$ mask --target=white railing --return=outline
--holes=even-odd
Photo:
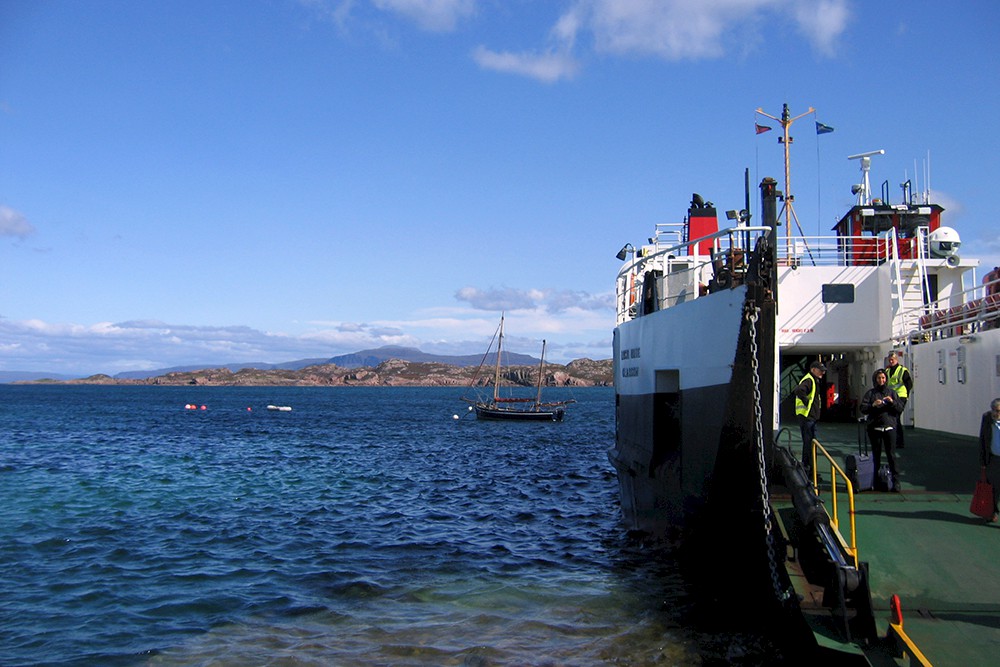
[[[618,273],[616,285],[617,324],[641,315],[671,307],[683,302],[704,296],[711,292],[740,282],[749,262],[749,252],[758,237],[771,231],[769,227],[757,226],[741,226],[724,229],[710,235],[664,247],[657,243],[633,251],[633,256]],[[655,285],[645,284],[649,277],[655,278]],[[700,252],[708,246],[709,254]]]
[[[1000,326],[1000,278],[980,286],[973,287],[922,307],[911,309],[904,314],[917,323],[916,328],[910,329],[910,342],[917,343],[945,338],[965,336]]]
[[[778,243],[778,265],[803,266],[875,266],[891,260],[902,259],[918,260],[926,257],[926,236],[921,234],[911,237],[899,238],[892,234],[878,236],[867,236],[847,237],[834,235],[824,236],[802,236],[795,238],[780,239]]]
[[[740,283],[749,260],[748,253],[759,236],[770,231],[769,227],[730,227],[710,235],[665,247],[657,241],[665,236],[659,225],[653,243],[636,250],[617,276],[616,287],[617,323],[679,304]],[[956,326],[991,320],[995,315],[997,296],[987,300],[983,293],[970,297],[967,311],[930,306],[908,309],[904,307],[904,288],[919,290],[921,302],[926,288],[927,228],[919,228],[914,236],[898,237],[894,229],[884,235],[849,237],[831,235],[778,239],[777,260],[779,266],[810,267],[876,266],[890,261],[893,272],[893,288],[898,310],[896,334],[904,336],[919,325],[921,331],[931,330],[936,336],[943,335],[948,326],[957,331]],[[912,261],[919,285],[904,284],[900,265]],[[939,313],[929,321],[928,316],[949,309],[946,319]],[[647,276],[655,277],[655,285],[646,285]]]

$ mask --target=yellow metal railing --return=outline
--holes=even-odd
[[[887,633],[887,638],[894,639],[904,659],[909,658],[909,664],[924,667],[933,667],[931,663],[903,629],[903,618],[900,598],[894,594],[890,599],[891,620]]]
[[[830,481],[831,503],[830,521],[833,532],[845,552],[853,558],[855,569],[859,564],[855,515],[855,509],[853,485],[847,475],[821,443],[814,439],[811,447],[812,477],[811,481],[815,495],[819,496],[818,467],[819,453],[830,462]],[[917,665],[921,667],[934,667],[903,629],[903,620],[900,601],[897,595],[892,595],[890,600],[891,618],[886,637],[895,641],[904,659],[908,659],[910,665]],[[850,545],[846,544],[839,528],[838,501],[841,492],[838,488],[838,479],[843,481],[848,500],[850,521]]]
[[[821,453],[830,463],[831,512],[829,512],[831,525],[837,538],[845,552],[854,558],[854,567],[858,568],[859,562],[855,516],[855,507],[853,486],[847,475],[830,454],[815,438],[812,442],[812,482],[814,493],[819,497],[817,454]],[[842,479],[845,485],[849,507],[850,527],[850,545],[847,544],[839,528],[840,524],[838,508],[839,493],[837,479]]]

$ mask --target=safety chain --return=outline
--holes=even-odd
[[[762,424],[762,397],[760,383],[757,334],[756,324],[759,316],[759,308],[755,307],[748,313],[751,353],[751,364],[753,380],[753,397],[757,455],[763,517],[768,560],[773,589],[777,599],[783,602],[789,599],[792,591],[783,589],[779,578],[774,536],[770,510],[770,504],[764,452],[764,444]]]

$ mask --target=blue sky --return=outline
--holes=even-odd
[[[725,209],[742,207],[744,168],[753,182],[784,174],[776,132],[754,134],[757,107],[777,116],[786,102],[794,115],[817,109],[792,125],[795,210],[807,235],[829,230],[854,200],[849,188],[860,176],[851,154],[884,148],[872,165],[873,186],[888,180],[894,201],[906,177],[930,191],[962,238],[964,255],[1000,265],[1000,229],[992,196],[1000,183],[1000,67],[993,58],[1000,3],[988,0],[953,3],[834,0],[256,0],[214,1],[6,0],[0,4],[0,368],[86,375],[182,365],[327,357],[391,343],[443,354],[481,353],[505,309],[511,349],[537,355],[544,337],[552,361],[610,358],[616,252],[625,242],[640,243],[659,222],[681,222],[693,191]],[[815,120],[836,128],[817,137]]]

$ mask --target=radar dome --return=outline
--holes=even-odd
[[[930,233],[928,237],[931,255],[940,258],[948,258],[957,255],[961,242],[960,236],[957,231],[950,227],[942,226]]]

